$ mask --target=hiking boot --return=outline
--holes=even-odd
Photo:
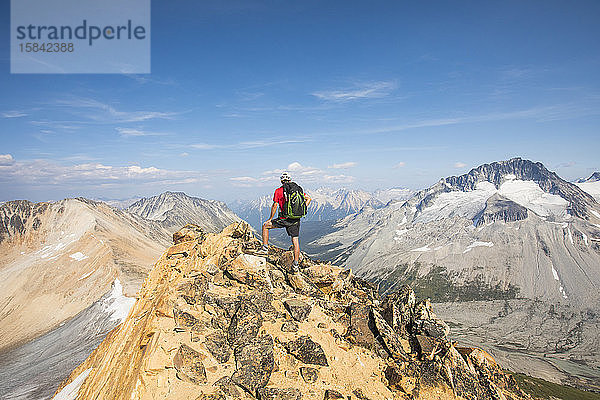
[[[299,265],[298,261],[294,261],[292,264],[291,269],[293,274],[299,273]]]
[[[268,246],[264,245],[259,249],[254,254],[258,256],[267,256],[268,254]]]

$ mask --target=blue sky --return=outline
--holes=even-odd
[[[152,73],[148,75],[11,75],[9,55],[9,1],[3,0],[0,9],[0,144],[0,201],[22,198],[39,201],[76,196],[116,198],[156,194],[165,190],[184,190],[187,194],[230,201],[272,192],[280,171],[287,168],[304,187],[341,186],[370,190],[398,186],[423,189],[444,176],[461,174],[483,163],[519,156],[539,161],[569,180],[585,176],[600,168],[599,146],[600,108],[600,1],[499,1],[495,2],[313,1],[188,1],[152,2]]]

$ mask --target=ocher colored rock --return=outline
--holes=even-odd
[[[195,240],[204,240],[205,234],[201,227],[197,225],[193,224],[187,224],[181,229],[173,234],[173,240],[174,244],[178,244],[184,242]]]
[[[177,376],[182,379],[198,385],[206,383],[206,372],[203,364],[201,360],[201,354],[185,344],[180,346],[173,360],[173,364],[177,371]]]
[[[291,253],[275,248],[270,248],[269,261],[244,253],[257,248],[257,242],[242,225],[234,224],[220,234],[208,234],[201,240],[182,241],[176,254],[181,258],[169,260],[166,251],[147,278],[127,319],[107,337],[85,362],[76,369],[62,387],[84,372],[89,373],[77,395],[78,400],[107,399],[115,400],[178,399],[287,399],[312,398],[371,400],[399,398],[448,400],[458,398],[484,400],[520,400],[525,397],[512,377],[506,374],[487,353],[479,349],[455,348],[446,338],[447,329],[435,315],[428,301],[416,302],[412,290],[406,286],[399,294],[391,294],[381,305],[374,286],[344,270],[303,259],[301,273],[286,273],[285,263]],[[188,247],[187,258],[179,251]]]
[[[241,254],[231,261],[226,270],[234,279],[240,282],[251,286],[265,288],[271,288],[270,278],[266,266],[266,262],[264,258],[246,254]]]

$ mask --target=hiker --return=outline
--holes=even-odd
[[[269,219],[263,224],[262,231],[263,245],[259,252],[261,254],[268,255],[268,248],[269,230],[275,228],[285,228],[292,241],[294,249],[294,259],[292,267],[292,271],[296,274],[299,270],[299,257],[300,251],[299,240],[300,218],[306,214],[311,198],[304,192],[300,186],[290,180],[292,179],[287,172],[283,172],[280,178],[282,186],[275,190]],[[275,213],[279,207],[279,216],[274,220]]]

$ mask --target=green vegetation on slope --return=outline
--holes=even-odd
[[[537,398],[546,399],[580,400],[600,400],[600,393],[589,392],[549,382],[539,378],[531,377],[523,374],[513,373],[514,376],[518,383],[520,388],[526,392]]]
[[[417,297],[421,299],[429,298],[434,302],[487,300],[496,300],[513,299],[519,294],[519,288],[511,284],[505,287],[499,283],[493,286],[485,281],[483,275],[479,275],[474,279],[461,284],[455,283],[445,268],[434,265],[428,274],[419,277],[418,272],[422,267],[417,261],[414,265],[404,264],[397,266],[395,270],[385,278],[376,282],[379,286],[380,293],[390,293],[399,289],[401,285],[408,284],[413,288]]]

